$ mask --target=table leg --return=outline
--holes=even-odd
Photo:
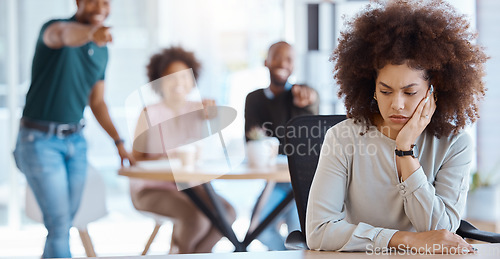
[[[203,201],[196,193],[195,191],[190,188],[188,188],[183,190],[183,191],[204,214],[215,226],[225,237],[227,235],[226,234],[223,229],[214,213],[213,212]]]
[[[268,181],[265,186],[263,190],[256,203],[252,212],[251,218],[248,230],[248,232],[254,231],[260,221],[260,214],[262,209],[264,205],[268,200],[276,184],[276,182],[272,181]]]
[[[233,244],[235,247],[235,252],[245,252],[247,247],[242,245],[244,244],[238,240],[226,216],[225,218],[226,211],[221,201],[215,192],[211,184],[206,182],[203,186],[207,193],[209,198],[213,205],[215,209],[216,213],[219,217],[219,221],[221,225],[224,229],[227,235],[226,236]]]
[[[258,225],[254,231],[249,231],[246,236],[243,242],[243,246],[247,247],[253,240],[257,238],[264,229],[278,216],[281,211],[287,207],[292,200],[293,202],[293,192],[294,191],[290,190],[287,195],[269,215]]]
[[[243,243],[238,240],[236,236],[225,215],[225,210],[223,205],[219,198],[215,193],[211,184],[210,183],[206,183],[202,185],[204,189],[207,193],[209,199],[213,206],[215,210],[210,209],[196,193],[195,191],[190,188],[183,190],[188,196],[195,204],[209,219],[220,232],[222,235],[226,236],[235,247],[235,252],[242,252],[246,251],[246,246],[243,246]]]
[[[183,190],[195,204],[210,220],[223,235],[226,236],[235,247],[235,252],[245,252],[248,245],[278,216],[289,204],[293,199],[293,191],[289,191],[286,197],[273,209],[271,213],[264,218],[256,227],[252,232],[251,228],[246,235],[244,241],[240,242],[237,238],[225,215],[225,209],[210,183],[204,183],[203,187],[207,193],[209,199],[215,210],[210,209],[193,190],[189,188]]]

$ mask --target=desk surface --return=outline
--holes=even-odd
[[[327,252],[309,251],[273,251],[271,252],[254,252],[232,253],[193,254],[187,255],[163,255],[139,257],[113,257],[115,259],[137,259],[141,258],[146,259],[215,259],[284,259],[329,259],[333,258],[342,259],[346,258],[350,259],[359,258],[369,258],[376,254],[364,253],[365,252],[355,253]],[[419,258],[437,258],[441,259],[456,258],[492,258],[500,258],[500,244],[478,244],[474,246],[478,249],[478,254],[456,255],[419,255]],[[409,254],[402,255],[400,254],[385,255],[381,254],[376,258],[398,258],[412,256]],[[112,259],[112,257],[107,258]]]
[[[225,170],[219,170],[217,166],[210,165],[200,166],[190,170],[178,168],[174,174],[172,169],[168,168],[163,169],[161,168],[133,167],[124,167],[119,170],[119,175],[135,178],[139,178],[152,180],[175,181],[179,182],[202,181],[209,181],[215,179],[227,179],[231,180],[254,179],[262,179],[270,181],[283,182],[290,182],[288,167],[286,164],[281,163],[273,166],[262,168],[250,168],[246,165],[242,165],[225,174],[221,174],[220,172]]]

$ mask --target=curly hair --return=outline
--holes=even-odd
[[[201,64],[196,58],[193,52],[186,51],[182,47],[178,46],[179,47],[172,47],[163,49],[162,51],[152,56],[147,67],[147,73],[149,81],[152,82],[162,77],[165,70],[173,63],[179,61],[185,63],[188,67],[192,69],[196,81],[199,75],[199,71],[201,68]],[[162,95],[160,85],[156,84],[153,84],[153,90],[158,94]]]
[[[367,127],[374,124],[373,120],[374,110],[370,108],[375,89],[377,72],[387,64],[400,65],[406,62],[410,68],[425,70],[425,76],[434,86],[438,96],[437,107],[427,130],[437,137],[457,134],[467,125],[476,121],[479,116],[478,111],[479,102],[484,96],[486,91],[483,80],[484,72],[484,64],[488,58],[481,47],[471,43],[478,35],[469,31],[469,23],[465,15],[459,15],[453,7],[441,1],[389,1],[385,4],[377,2],[369,5],[352,20],[346,23],[347,29],[341,33],[338,46],[333,53],[331,59],[335,64],[334,77],[340,88],[337,96],[344,99],[348,117],[354,119],[356,123],[366,123]]]

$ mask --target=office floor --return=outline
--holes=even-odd
[[[128,192],[128,180],[113,174],[107,174],[107,205],[109,212],[107,216],[90,224],[88,228],[97,256],[140,255],[154,227],[154,221],[136,211],[131,204]],[[21,229],[12,229],[5,226],[5,211],[0,214],[0,235],[0,258],[21,258],[38,259],[42,253],[46,232],[42,224],[31,221],[23,216]],[[231,202],[239,215],[233,226],[238,237],[242,239],[248,226],[250,214],[253,204],[264,184],[262,181],[224,181],[220,180],[214,182],[214,188]],[[169,251],[170,237],[172,225],[170,221],[162,226],[148,254],[164,254]],[[74,257],[85,257],[85,252],[77,230],[73,228],[71,232],[71,249]],[[231,252],[233,248],[232,244],[224,237],[214,248],[214,252]],[[249,247],[249,251],[265,251],[266,247],[256,240]],[[233,195],[239,192],[243,195]]]

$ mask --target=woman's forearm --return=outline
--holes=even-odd
[[[404,156],[402,157],[396,156],[396,163],[399,164],[401,179],[402,182],[406,180],[409,177],[421,166],[419,162],[418,158],[414,158],[411,156]]]
[[[398,248],[407,247],[411,242],[412,236],[416,233],[404,231],[399,231],[394,234],[389,242],[388,247],[391,248],[400,249]]]

